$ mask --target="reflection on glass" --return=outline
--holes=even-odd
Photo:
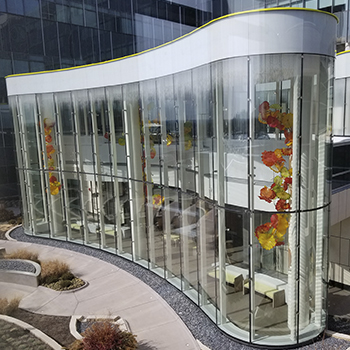
[[[20,173],[26,185],[24,200],[29,212],[24,222],[26,231],[69,240],[113,252],[145,266],[175,285],[203,309],[214,322],[226,332],[242,340],[261,345],[273,341],[279,344],[293,344],[315,337],[325,327],[326,271],[324,255],[326,255],[329,196],[329,170],[331,59],[312,55],[284,54],[231,58],[172,75],[119,86],[51,94],[20,96],[13,109],[18,116],[18,139],[22,149],[20,153]]]

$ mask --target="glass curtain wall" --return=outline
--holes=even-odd
[[[110,251],[142,264],[171,282],[198,304],[218,326],[234,337],[256,344],[297,344],[316,336],[325,328],[326,316],[327,245],[329,194],[329,153],[331,122],[330,108],[333,59],[316,55],[277,54],[225,59],[190,70],[159,78],[125,85],[77,91],[11,97],[19,145],[20,175],[23,180],[24,226],[27,233],[72,241]]]

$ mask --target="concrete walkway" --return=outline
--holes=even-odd
[[[85,316],[98,315],[118,315],[128,322],[133,333],[137,335],[137,340],[141,344],[140,349],[159,349],[163,350],[200,349],[199,345],[183,322],[168,304],[152,289],[135,277],[115,266],[92,257],[63,249],[30,243],[7,241],[1,241],[1,245],[9,252],[22,248],[26,248],[39,253],[39,259],[44,260],[59,259],[68,263],[73,274],[88,282],[88,286],[77,291],[67,292],[57,292],[41,286],[37,288],[0,282],[0,296],[10,298],[17,296],[22,298],[20,308],[37,313],[62,316],[81,315]]]

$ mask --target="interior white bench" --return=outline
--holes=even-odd
[[[114,236],[115,234],[116,228],[114,225],[110,224],[105,224],[105,234],[108,235]],[[92,222],[88,223],[88,229],[90,233],[97,234],[99,225],[96,223],[90,223]],[[128,226],[123,226],[121,227],[122,237],[125,238],[130,238],[130,227]],[[77,223],[71,223],[71,228],[75,230],[80,230],[81,225],[82,227],[82,222],[80,221],[75,222]]]
[[[260,294],[265,296],[272,300],[272,307],[275,308],[281,306],[285,304],[285,288],[287,287],[287,283],[281,280],[262,273],[255,273],[255,291]],[[234,286],[235,291],[243,291],[243,294],[247,294],[249,291],[249,283],[248,281],[249,273],[248,269],[241,268],[234,265],[226,265],[225,270],[226,279],[226,283],[230,284]],[[208,275],[213,278],[218,278],[219,270],[217,266],[210,271],[209,270]]]
[[[285,304],[285,288],[287,287],[287,283],[281,280],[262,273],[255,273],[254,280],[255,278],[255,291],[260,294],[264,295],[272,300],[272,307],[275,308],[281,306]],[[244,282],[243,294],[247,294],[249,290],[249,282]]]
[[[226,265],[225,267],[226,283],[230,284],[234,286],[235,291],[243,291],[243,286],[244,282],[248,277],[249,274],[248,269],[246,269],[233,265]],[[217,266],[216,269],[212,269],[212,270],[208,272],[208,275],[213,278],[218,278],[219,269]]]

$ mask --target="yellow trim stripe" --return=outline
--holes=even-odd
[[[71,67],[45,71],[34,72],[15,74],[9,75],[4,78],[32,75],[56,72],[65,71],[82,68],[114,62],[128,58],[134,57],[162,47],[170,44],[184,38],[217,21],[223,19],[239,15],[242,15],[252,13],[274,11],[308,11],[317,12],[325,14],[330,15],[336,19],[339,24],[339,18],[333,14],[328,12],[315,9],[300,8],[286,7],[277,7],[279,8],[274,8],[258,9],[246,11],[239,12],[228,14],[210,21],[188,33],[184,35],[173,40],[152,48],[133,54],[114,59],[84,65]]]
[[[342,54],[349,53],[350,53],[350,50],[345,50],[347,51],[343,51],[336,54],[337,56]]]

